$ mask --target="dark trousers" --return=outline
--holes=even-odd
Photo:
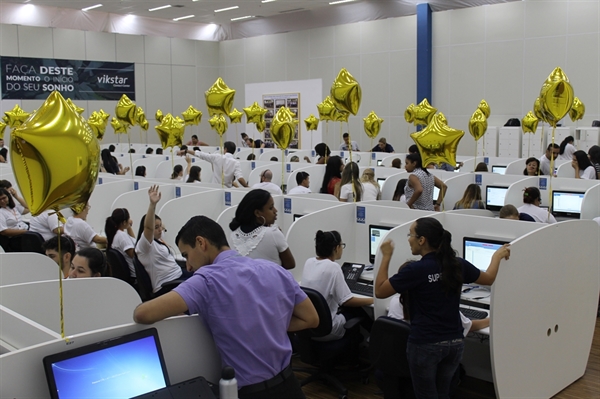
[[[243,389],[238,393],[239,399],[280,399],[284,398],[288,399],[305,399],[306,397],[303,392],[297,378],[293,374],[280,384],[267,389],[249,394],[244,394]]]

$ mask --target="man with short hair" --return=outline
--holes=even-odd
[[[196,151],[188,149],[178,151],[178,155],[190,154],[195,156],[212,164],[213,168],[212,183],[221,184],[228,188],[232,187],[234,180],[237,180],[243,187],[249,187],[242,174],[239,160],[236,160],[233,156],[236,150],[236,144],[230,141],[226,141],[224,144],[225,153],[223,155],[219,154],[208,154],[201,151]],[[224,177],[224,181],[222,181],[222,176]]]
[[[287,194],[304,194],[311,193],[310,186],[309,174],[303,171],[299,171],[296,175],[297,186],[291,189]]]
[[[392,160],[391,167],[399,169],[401,169],[401,165],[402,165],[400,158],[395,158]]]
[[[267,191],[273,195],[282,195],[282,191],[280,187],[273,183],[272,184],[272,179],[273,175],[271,170],[267,169],[261,173],[260,178],[260,182],[253,185],[251,189],[262,189]]]
[[[553,158],[555,163],[559,155],[560,147],[558,144],[554,143],[555,144],[549,144],[545,153],[540,159],[540,166],[541,174],[546,175],[550,175],[551,173],[550,169],[551,159]]]
[[[386,139],[383,137],[381,137],[378,142],[378,143],[372,150],[372,152],[380,152],[393,153],[394,149],[391,145],[387,143]]]
[[[344,151],[348,151],[350,147],[353,151],[360,151],[358,147],[358,144],[354,141],[350,141],[350,137],[348,133],[347,132],[343,134],[343,138],[344,142],[340,144],[339,149],[339,150]]]
[[[42,247],[45,251],[46,256],[47,256],[59,265],[62,266],[63,277],[66,278],[69,274],[71,262],[75,254],[75,243],[71,238],[65,235],[60,235],[60,253],[59,250],[59,236],[55,236],[44,242]]]
[[[221,356],[223,365],[233,367],[239,387],[238,398],[305,398],[290,365],[292,352],[291,345],[287,333],[317,327],[319,320],[315,308],[288,271],[269,261],[240,256],[238,252],[229,248],[223,229],[214,221],[204,216],[195,216],[188,221],[179,232],[175,241],[182,255],[187,261],[187,270],[194,271],[194,275],[167,294],[139,305],[134,311],[134,319],[137,323],[150,324],[181,313],[198,314],[210,331]]]

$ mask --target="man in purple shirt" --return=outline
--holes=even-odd
[[[243,257],[229,248],[222,228],[215,221],[203,216],[196,216],[189,220],[175,238],[182,255],[187,259],[187,270],[195,272],[193,276],[168,293],[138,306],[134,313],[134,320],[139,323],[150,324],[168,317],[187,312],[191,314],[198,313],[210,331],[222,358],[223,364],[234,368],[238,382],[239,398],[305,398],[301,388],[290,367],[291,347],[287,333],[316,327],[319,321],[315,308],[288,271],[269,261]]]

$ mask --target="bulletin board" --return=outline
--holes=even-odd
[[[267,109],[264,118],[265,118],[266,126],[264,133],[264,139],[266,146],[276,148],[276,146],[271,137],[271,125],[276,113],[283,106],[287,106],[295,115],[295,119],[300,120],[300,93],[285,93],[283,94],[263,94],[263,108]],[[294,136],[290,144],[289,148],[297,149],[301,147],[301,139],[299,133],[299,122],[295,129]]]

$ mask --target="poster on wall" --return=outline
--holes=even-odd
[[[131,100],[135,102],[135,63],[127,63],[33,58],[13,57],[2,57],[0,59],[1,71],[1,85],[2,99],[26,100],[31,99],[46,99],[51,92],[57,90],[66,98],[74,100],[118,100],[125,93]]]
[[[263,108],[267,109],[265,116],[266,127],[264,133],[264,139],[266,146],[274,148],[276,147],[271,137],[270,129],[272,121],[279,108],[286,106],[295,114],[295,119],[300,120],[300,93],[288,93],[286,94],[267,94],[263,95]],[[294,135],[289,147],[296,149],[301,147],[299,128],[300,124],[297,123]]]

